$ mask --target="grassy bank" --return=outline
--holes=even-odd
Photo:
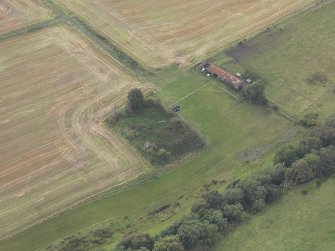
[[[218,246],[214,249],[215,251],[228,250],[279,250],[332,250],[335,244],[335,230],[334,232],[335,219],[333,216],[335,208],[335,180],[331,179],[323,183],[320,188],[316,188],[315,182],[302,186],[298,187],[291,191],[279,201],[261,213],[255,216],[247,223],[241,226],[224,238]],[[303,195],[300,191],[307,190],[309,194]]]

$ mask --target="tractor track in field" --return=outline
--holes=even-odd
[[[135,153],[133,149],[127,146],[122,140],[107,129],[104,120],[108,113],[112,110],[113,106],[119,106],[123,101],[123,94],[132,87],[140,85],[132,76],[131,81],[127,80],[120,82],[118,87],[112,89],[105,84],[101,88],[109,88],[103,91],[97,88],[97,93],[94,91],[78,89],[78,96],[75,96],[70,106],[62,107],[63,102],[48,111],[48,116],[52,116],[62,110],[59,119],[58,128],[68,146],[64,147],[61,144],[56,146],[56,151],[62,152],[61,158],[68,158],[70,163],[72,160],[74,168],[80,169],[85,157],[89,153],[97,157],[102,164],[107,163],[115,172],[113,179],[115,183],[97,183],[95,191],[91,191],[88,195],[80,196],[80,200],[68,203],[64,207],[55,209],[47,205],[42,208],[51,211],[47,213],[48,216],[41,219],[35,219],[36,213],[28,214],[23,218],[18,217],[13,224],[21,224],[18,233],[45,220],[55,216],[67,209],[72,207],[115,186],[124,183],[138,175],[138,171],[131,168],[127,170],[123,170],[123,159],[115,156],[115,151],[109,151],[109,144],[118,151],[118,156],[126,156],[127,162],[140,167],[140,173],[145,169],[146,163]],[[108,79],[119,81],[119,76],[112,78],[113,75],[107,74],[105,72],[117,73],[105,60],[107,56],[100,60],[98,56],[99,64],[89,63],[93,61],[87,59],[95,58],[93,49],[84,46],[80,40],[75,37],[67,43],[66,36],[60,33],[54,37],[59,41],[58,45],[65,51],[65,55],[75,58],[102,82],[108,82]],[[25,191],[38,184],[38,179],[48,172],[52,166],[57,166],[57,160],[51,162],[44,166],[39,166],[37,170],[32,177],[28,175],[21,176],[5,184],[6,191],[2,190],[6,200],[10,201],[16,193],[20,197],[26,195]],[[52,19],[17,29],[11,32],[0,34],[0,40],[6,44],[10,42],[6,40],[15,38],[20,39],[20,35],[24,36],[32,33],[44,30],[51,35],[54,29],[58,30],[57,24],[68,24],[71,28],[71,17],[58,12],[59,15]],[[10,228],[5,229],[5,233],[0,233],[0,240],[6,239],[16,233],[14,228],[19,225],[15,225]],[[69,186],[74,183],[69,177],[65,177],[61,186]],[[6,204],[1,213],[8,212],[12,207],[13,202]],[[119,62],[115,62],[117,69],[123,72],[125,67]],[[22,227],[22,220],[29,220],[29,224],[25,227]],[[93,48],[96,49],[92,40],[86,39]],[[88,37],[82,32],[76,32],[83,38]],[[20,186],[27,186],[28,188],[22,192]],[[69,149],[76,151],[77,155],[72,155]],[[100,64],[104,66],[105,71],[101,72]],[[36,203],[38,203],[44,199],[42,196]],[[20,167],[11,166],[12,170]],[[52,35],[49,37],[50,41],[53,41]],[[62,171],[62,175],[70,170]],[[33,183],[28,179],[34,178]],[[52,27],[51,32],[47,29]],[[25,185],[29,181],[29,186]],[[8,173],[9,169],[4,172]]]
[[[39,31],[48,28],[53,27],[59,24],[66,24],[72,27],[88,38],[98,47],[104,51],[122,66],[130,72],[137,77],[149,77],[153,75],[153,69],[147,69],[145,68],[121,49],[112,41],[99,33],[76,15],[57,4],[51,0],[43,0],[43,2],[52,12],[55,16],[54,18],[20,28],[14,30],[6,33],[0,34],[0,41],[1,41],[25,34]]]
[[[6,40],[11,38],[29,33],[36,32],[42,30],[46,28],[52,27],[60,23],[61,23],[65,22],[66,18],[63,16],[57,16],[55,18],[37,23],[31,25],[16,29],[6,33],[0,34],[0,41]]]
[[[42,0],[48,8],[52,10],[52,12],[59,16],[59,22],[63,21],[69,25],[74,28],[87,37],[97,46],[104,51],[134,75],[139,77],[141,76],[145,77],[149,77],[153,75],[152,69],[147,69],[117,46],[115,42],[107,38],[98,32],[93,28],[81,19],[76,15],[62,6],[58,4],[51,0]]]

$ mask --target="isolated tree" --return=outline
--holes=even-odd
[[[154,249],[152,250],[157,251],[184,251],[184,248],[181,242],[178,237],[179,236],[174,235],[172,236],[167,236],[163,238],[162,238],[155,242]]]
[[[128,107],[132,112],[136,112],[137,113],[142,111],[144,107],[145,104],[144,97],[141,90],[137,88],[133,88],[135,89],[130,90],[128,94]]]
[[[243,91],[242,93],[245,98],[251,102],[254,103],[263,105],[267,103],[267,99],[265,98],[264,89],[264,83],[260,81],[258,81],[251,84],[246,85],[243,89]]]

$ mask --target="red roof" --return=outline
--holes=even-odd
[[[208,72],[214,75],[214,74],[218,76],[217,77],[223,80],[237,89],[241,89],[245,84],[245,81],[238,77],[234,75],[215,65],[211,64],[207,69]]]

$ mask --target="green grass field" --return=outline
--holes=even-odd
[[[271,166],[274,153],[278,147],[293,138],[298,138],[304,129],[294,124],[277,113],[246,102],[240,99],[238,94],[227,91],[223,84],[186,69],[170,69],[164,71],[155,81],[157,94],[162,100],[164,105],[180,104],[183,108],[179,116],[205,138],[209,146],[197,154],[190,155],[181,160],[175,165],[151,171],[137,179],[113,188],[101,195],[0,242],[0,250],[32,250],[43,249],[51,243],[78,232],[86,232],[93,224],[112,224],[116,226],[123,225],[124,232],[115,234],[113,239],[106,245],[109,251],[126,231],[146,231],[153,235],[158,233],[174,220],[189,211],[191,206],[202,192],[202,186],[216,180],[220,182],[215,189],[222,190],[230,182],[237,178],[248,176],[253,173]],[[238,55],[240,64],[227,62],[227,56],[221,54],[214,58],[216,62],[224,64],[227,68],[236,70],[245,69],[255,72],[269,82],[265,90],[269,98],[287,110],[300,116],[309,111],[318,111],[323,119],[334,111],[335,104],[332,84],[310,86],[304,80],[317,71],[324,72],[330,80],[335,82],[334,59],[334,23],[335,3],[311,13],[305,13],[284,23],[284,30],[280,33],[280,26],[267,33],[263,33],[247,43],[247,50]],[[328,219],[334,206],[330,200],[333,196],[334,186],[332,180],[324,184],[319,190],[308,188],[312,191],[306,196],[302,196],[299,189],[291,192],[279,202],[251,220],[249,224],[240,226],[218,246],[216,250],[258,250],[268,245],[269,249],[280,247],[289,249],[303,243],[307,246],[309,242],[301,237],[308,224],[316,227],[320,219],[329,235],[325,236],[317,232],[317,227],[310,229],[306,236],[315,236],[326,250],[333,243],[324,239],[325,244],[321,243],[322,238],[332,238],[334,233],[326,218],[315,213],[321,208]],[[174,205],[177,201],[180,205],[172,210],[152,216],[147,214],[166,204]],[[262,219],[266,214],[272,214],[265,219],[285,219],[282,223],[273,222]],[[295,227],[289,226],[294,220],[305,223]],[[282,241],[278,232],[286,234],[287,242]],[[269,237],[274,238],[271,243],[267,242]],[[255,227],[259,233],[252,232]],[[238,49],[233,54],[237,57]]]
[[[261,213],[252,217],[249,222],[240,226],[222,240],[218,246],[214,249],[215,251],[228,250],[260,250],[271,250],[275,251],[288,250],[296,251],[317,250],[333,250],[335,243],[335,220],[334,216],[335,208],[335,180],[331,179],[323,183],[320,188],[316,188],[315,182],[302,186],[296,188],[291,191],[275,204],[269,207]],[[308,195],[302,195],[301,192],[304,188],[308,191]]]
[[[206,138],[210,146],[196,155],[190,156],[182,161],[178,166],[172,167],[158,178],[151,181],[138,184],[129,184],[113,189],[108,193],[92,202],[74,208],[57,217],[44,222],[1,243],[0,249],[9,250],[33,250],[46,246],[51,242],[61,239],[65,236],[82,230],[93,224],[108,220],[115,223],[121,223],[126,215],[129,222],[133,222],[132,229],[148,230],[151,234],[160,231],[170,220],[188,212],[191,205],[200,193],[201,187],[214,179],[228,182],[241,176],[249,174],[272,165],[272,158],[275,147],[296,134],[296,130],[291,122],[286,120],[274,113],[268,113],[259,107],[237,100],[225,92],[214,82],[208,82],[199,75],[186,71],[179,70],[162,77],[158,91],[159,97],[166,97],[165,102],[169,104],[179,100],[182,107],[181,117],[191,124],[202,135]],[[171,204],[177,202],[179,197],[181,206],[169,215],[158,215],[152,218],[146,216],[149,212],[165,204]]]
[[[268,98],[276,103],[284,109],[299,116],[311,112],[318,112],[322,120],[329,115],[335,108],[335,94],[332,96],[335,83],[335,1],[317,10],[306,12],[273,27],[268,31],[264,32],[240,46],[228,50],[227,54],[239,61],[235,61],[223,54],[216,56],[213,60],[236,72],[239,71],[247,71],[255,73],[267,81],[266,94]],[[329,81],[324,84],[319,83],[311,84],[306,80],[316,73],[322,73]]]

